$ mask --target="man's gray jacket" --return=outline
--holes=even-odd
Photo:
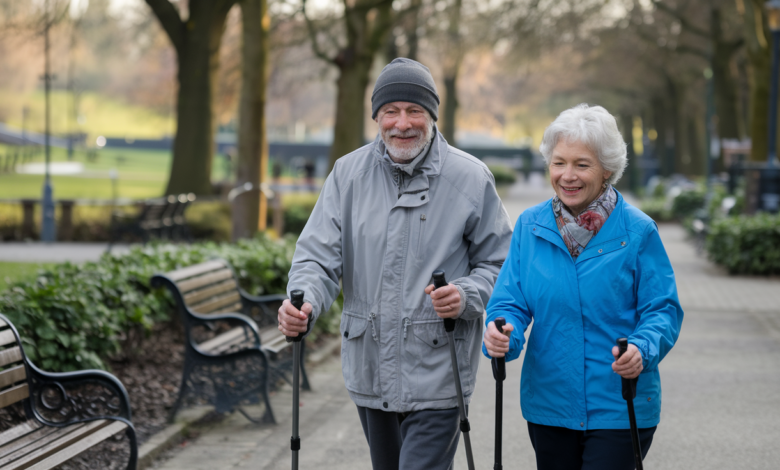
[[[305,290],[305,300],[312,304],[314,320],[331,305],[343,285],[344,305],[340,329],[342,337],[342,367],[345,384],[354,402],[360,406],[396,412],[452,408],[458,406],[447,337],[441,319],[435,314],[430,297],[424,293],[434,270],[444,270],[448,281],[462,288],[466,302],[454,332],[463,391],[467,402],[474,389],[482,339],[482,316],[509,248],[512,228],[506,212],[496,192],[493,175],[481,161],[449,145],[436,129],[429,152],[410,176],[384,157],[385,147],[381,138],[339,159],[327,179],[312,214],[298,240],[287,288]]]

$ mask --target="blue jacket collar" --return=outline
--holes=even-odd
[[[615,208],[599,232],[587,245],[585,249],[577,258],[577,262],[583,261],[599,254],[599,246],[619,238],[626,239],[627,233],[624,215],[625,200],[619,192],[615,190],[617,194],[617,202]],[[534,234],[558,246],[568,254],[569,252],[559,232],[552,207],[552,198],[542,206],[537,218]]]

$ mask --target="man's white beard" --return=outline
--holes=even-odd
[[[428,125],[425,132],[415,129],[411,129],[402,132],[394,128],[382,134],[382,138],[386,146],[388,153],[393,159],[408,162],[416,158],[429,142],[433,131],[433,120],[428,120]],[[391,143],[393,136],[398,136],[406,138],[416,136],[418,137],[411,143],[401,146],[396,146]]]

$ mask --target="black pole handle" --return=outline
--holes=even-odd
[[[622,390],[622,395],[625,400],[633,400],[636,396],[636,389],[638,378],[631,379],[621,378]],[[627,350],[628,344],[628,338],[618,338],[616,341],[619,351],[618,358],[622,356]]]
[[[432,275],[433,279],[434,290],[448,285],[446,280],[444,271],[440,270],[435,270]],[[446,318],[444,321],[445,332],[450,332],[454,331],[455,327],[455,318]]]
[[[494,379],[497,381],[502,381],[506,379],[506,361],[504,356],[499,358],[492,358],[491,363],[493,371]],[[496,327],[500,333],[505,334],[503,329],[506,324],[506,321],[504,317],[498,317],[493,321]]]
[[[304,290],[294,290],[290,292],[290,299],[291,303],[296,309],[301,310],[304,302]],[[286,339],[287,342],[298,342],[302,341],[304,333],[299,333],[296,337],[287,336]]]

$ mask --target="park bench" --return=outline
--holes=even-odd
[[[135,431],[131,421],[131,408],[125,388],[114,376],[104,371],[90,370],[65,373],[47,373],[38,368],[25,356],[17,330],[5,316],[0,315],[0,468],[7,470],[28,469],[41,470],[54,468],[97,444],[124,432],[131,444],[127,469],[135,470],[137,461],[137,445]]]
[[[246,293],[240,286],[231,266],[224,260],[216,259],[162,274],[153,275],[151,285],[156,288],[164,286],[172,293],[185,330],[185,362],[179,394],[170,414],[171,421],[179,408],[186,402],[206,402],[214,406],[216,411],[223,413],[236,409],[253,422],[261,421],[247,414],[242,404],[258,403],[261,396],[266,406],[262,421],[275,423],[269,397],[270,390],[282,379],[289,383],[293,364],[290,344],[278,330],[276,309],[287,296],[281,295],[252,296]],[[304,356],[302,348],[301,361],[302,388],[310,389],[304,365]]]
[[[192,241],[191,234],[185,218],[185,213],[187,209],[196,198],[194,194],[170,195],[166,197],[146,200],[139,204],[139,212],[137,216],[131,216],[120,211],[112,212],[110,228],[110,238],[108,250],[126,234],[140,238],[145,245],[153,238],[172,240],[183,240]]]

